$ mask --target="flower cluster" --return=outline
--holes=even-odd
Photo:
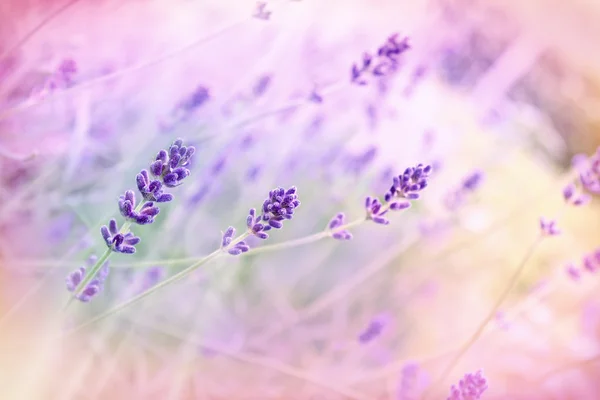
[[[594,273],[600,270],[600,247],[594,251],[584,255],[582,261],[582,266],[581,268],[571,263],[567,265],[566,270],[570,277],[575,280],[579,280],[583,271],[581,270],[585,270],[590,273]]]
[[[348,240],[352,239],[352,234],[347,230],[339,230],[339,228],[345,224],[345,215],[342,213],[338,213],[331,219],[328,225],[328,229],[332,231],[331,235],[334,239],[341,240]]]
[[[410,46],[406,37],[398,41],[398,34],[394,34],[388,38],[386,42],[379,48],[375,56],[365,52],[360,66],[355,63],[352,67],[351,72],[351,82],[360,85],[366,85],[367,83],[365,76],[369,74],[376,77],[386,76],[398,66],[398,56],[410,49]]]
[[[579,161],[577,161],[575,166],[578,169],[580,182],[584,189],[593,194],[600,194],[600,147],[599,146],[594,154],[588,158],[579,157]]]
[[[297,196],[297,191],[296,187],[291,187],[287,190],[280,187],[270,191],[268,197],[264,202],[260,213],[255,209],[250,209],[246,221],[248,233],[260,239],[266,239],[270,236],[266,233],[272,229],[280,229],[283,225],[283,221],[292,219],[296,208],[301,204]],[[222,234],[222,239],[221,248],[232,255],[237,255],[249,251],[249,246],[243,241],[232,243],[235,232],[234,227],[230,227]]]
[[[487,381],[483,376],[481,369],[474,374],[468,372],[459,382],[458,386],[454,385],[451,388],[451,393],[447,400],[478,400],[488,387]]]
[[[263,202],[262,211],[259,215],[255,209],[250,209],[249,214],[247,217],[246,224],[250,232],[255,236],[261,239],[267,239],[268,235],[266,232],[273,228],[278,229],[282,228],[284,220],[292,219],[296,208],[300,205],[297,195],[297,189],[293,186],[286,190],[280,187],[270,191],[267,199]]]
[[[384,329],[389,323],[389,319],[387,315],[381,315],[374,318],[370,321],[368,325],[365,329],[358,337],[358,342],[365,344],[373,340],[378,337],[382,334]]]
[[[406,209],[411,205],[409,200],[417,200],[420,196],[419,192],[427,187],[429,177],[432,171],[432,167],[428,165],[418,164],[417,166],[407,168],[402,175],[393,177],[393,184],[385,195],[383,203],[376,198],[367,197],[365,201],[365,208],[367,212],[367,219],[379,224],[385,225],[389,224],[389,220],[385,216],[388,211],[398,211]],[[393,199],[404,199],[398,201]]]
[[[560,234],[561,232],[557,225],[557,224],[556,220],[550,220],[543,217],[542,217],[539,222],[542,235],[547,236],[555,236]]]
[[[476,170],[465,177],[459,186],[448,193],[445,199],[445,206],[449,211],[453,211],[464,205],[469,195],[476,191],[481,186],[484,177],[483,172]]]
[[[186,147],[181,139],[177,139],[167,150],[160,150],[155,159],[150,165],[149,170],[142,170],[136,177],[137,187],[144,201],[138,203],[134,192],[129,190],[119,197],[118,205],[121,214],[127,221],[141,225],[151,224],[160,211],[156,203],[165,203],[173,200],[173,194],[163,192],[165,187],[172,188],[181,185],[184,179],[191,174],[187,167],[196,149],[192,146]],[[124,233],[120,232],[116,222],[113,218],[107,226],[101,226],[101,233],[108,247],[115,252],[130,254],[135,253],[135,245],[141,240],[130,232]]]
[[[256,4],[255,11],[253,15],[254,17],[260,19],[267,20],[269,19],[271,15],[271,11],[266,11],[267,3],[265,2],[257,2]]]
[[[130,231],[124,234],[120,233],[115,219],[110,219],[108,227],[104,226],[101,227],[101,232],[106,244],[112,251],[127,254],[134,254],[136,250],[134,246],[140,242],[140,238],[135,236]]]
[[[573,159],[573,166],[579,174],[579,183],[583,190],[579,190],[575,183],[570,183],[563,188],[563,198],[567,204],[575,206],[581,206],[591,202],[591,196],[587,193],[596,194],[600,194],[600,146],[590,158],[583,154],[576,155]]]
[[[230,246],[236,231],[231,225],[223,234],[221,248],[226,250],[229,254],[234,255],[238,255],[242,253],[246,252],[251,248],[243,241],[235,242],[231,248]]]
[[[109,263],[107,260],[103,265],[94,279],[89,282],[83,290],[75,297],[82,302],[88,302],[95,296],[103,290],[104,282],[109,273]],[[82,281],[85,276],[88,267],[94,265],[97,259],[95,256],[91,256],[88,261],[88,266],[82,266],[68,275],[66,278],[67,291],[73,292]]]

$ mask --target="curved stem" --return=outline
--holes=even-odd
[[[67,336],[76,332],[87,326],[91,325],[97,322],[113,315],[131,305],[136,303],[166,286],[182,279],[203,265],[216,258],[229,248],[240,242],[250,235],[246,232],[237,238],[226,248],[220,248],[199,260],[187,268],[172,276],[162,281],[149,289],[130,299],[121,303],[116,306],[97,316],[65,333],[63,336]]]
[[[336,228],[320,232],[296,239],[276,244],[263,246],[249,250],[246,254],[254,254],[285,249],[295,247],[301,246],[319,241],[325,238],[331,237],[332,234],[338,232],[357,226],[365,222],[367,218],[361,218],[347,224],[336,227]]]
[[[104,264],[109,258],[112,254],[112,248],[108,247],[104,253],[97,261],[94,265],[77,286],[73,292],[69,299],[63,308],[65,312],[70,305],[83,290],[87,287],[88,283],[92,281],[95,277]],[[128,232],[132,222],[127,222],[120,228],[120,233],[124,234]],[[135,212],[139,212],[145,203],[145,201],[141,201],[135,208]]]
[[[509,281],[503,292],[502,292],[486,317],[479,325],[477,329],[464,345],[459,349],[446,368],[434,383],[430,386],[430,390],[445,380],[459,361],[479,338],[490,321],[495,318],[500,307],[506,299],[518,281],[522,274],[527,263],[542,240],[544,236],[540,235],[532,244],[528,249]],[[426,400],[428,397],[428,390],[423,395],[422,400]]]

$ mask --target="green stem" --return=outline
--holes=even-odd
[[[364,218],[361,218],[347,224],[339,226],[333,229],[320,232],[300,238],[277,244],[263,246],[249,250],[246,254],[254,254],[285,249],[313,243],[332,236],[333,233],[339,232],[359,225],[363,223],[368,219]]]
[[[103,255],[99,258],[92,268],[85,275],[81,282],[76,287],[69,299],[63,308],[63,311],[66,311],[71,304],[82,291],[87,287],[88,283],[92,281],[95,277],[104,264],[109,258],[113,252],[111,248],[107,248]],[[124,234],[128,232],[132,222],[127,222],[120,228],[120,233]],[[146,201],[142,201],[135,207],[135,212],[139,212]]]
[[[164,287],[172,283],[174,283],[182,279],[203,265],[216,258],[225,251],[249,236],[248,231],[231,242],[230,245],[224,248],[220,248],[199,260],[187,268],[172,276],[162,281],[146,291],[123,302],[101,314],[84,323],[65,333],[64,336],[67,336],[108,317],[143,299]]]

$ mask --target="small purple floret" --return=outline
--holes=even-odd
[[[95,296],[103,290],[104,282],[109,273],[109,263],[107,260],[103,265],[94,279],[90,281],[87,285],[76,297],[79,300],[83,302],[88,302]],[[66,278],[66,284],[68,292],[74,292],[78,286],[83,280],[87,271],[87,266],[82,266],[68,275]],[[92,256],[88,261],[88,266],[92,266],[96,262],[96,258]]]
[[[352,239],[352,235],[349,231],[342,229],[343,230],[338,229],[345,224],[345,216],[343,213],[339,213],[333,217],[330,221],[328,225],[328,229],[332,231],[331,235],[334,239],[339,240],[348,240]]]
[[[460,380],[458,386],[454,384],[451,388],[451,393],[447,400],[478,400],[488,387],[486,379],[483,376],[483,372],[480,370],[474,374],[468,373]]]

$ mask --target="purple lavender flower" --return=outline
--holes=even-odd
[[[452,211],[457,209],[465,203],[467,199],[467,197],[480,187],[483,181],[484,176],[482,171],[476,170],[465,177],[459,187],[449,192],[445,199],[445,205],[448,210]]]
[[[120,196],[119,201],[119,209],[122,216],[127,220],[142,225],[154,223],[154,218],[160,211],[158,207],[152,202],[148,202],[144,203],[139,211],[135,211],[136,203],[134,192],[129,190],[125,194]]]
[[[185,178],[191,173],[186,167],[189,163],[191,158],[195,152],[195,148],[191,146],[189,147],[183,146],[183,141],[180,139],[176,139],[168,150],[161,150],[157,153],[156,160],[150,165],[150,173],[161,181],[166,186],[172,188],[180,185]]]
[[[573,263],[569,263],[565,268],[565,270],[571,279],[578,281],[581,279],[581,270],[574,265]]]
[[[597,272],[600,268],[600,249],[599,249],[595,251],[595,252],[587,254],[583,257],[583,267],[588,271],[592,273],[593,273]]]
[[[593,194],[600,194],[600,147],[598,147],[595,153],[591,157],[587,158],[581,155],[574,157],[574,166],[578,169],[579,173],[580,182],[584,188],[584,189]]]
[[[478,400],[488,387],[486,379],[483,376],[483,372],[480,370],[475,373],[476,374],[468,373],[459,382],[458,386],[454,385],[452,386],[450,395],[446,400]]]
[[[104,282],[109,273],[109,263],[107,260],[102,266],[95,278],[89,282],[86,286],[76,297],[79,300],[83,302],[88,302],[95,296],[103,290]],[[82,281],[86,274],[87,266],[82,266],[68,275],[65,280],[68,291],[73,292]],[[93,265],[96,261],[96,256],[91,256],[88,261],[88,266]]]
[[[106,244],[112,251],[127,254],[134,254],[136,250],[134,246],[140,242],[140,238],[135,236],[130,232],[124,234],[119,231],[116,220],[115,219],[111,219],[108,226],[101,226],[101,232]]]
[[[591,196],[588,195],[577,190],[575,184],[571,183],[564,187],[563,192],[563,197],[566,203],[575,206],[582,206],[588,204],[591,200]]]
[[[393,178],[393,184],[388,192],[385,196],[385,201],[389,202],[392,198],[396,197],[414,200],[419,198],[419,192],[428,186],[428,179],[433,167],[427,165],[419,164],[415,167],[410,167],[405,170],[403,174]]]
[[[195,90],[179,103],[177,107],[184,111],[189,113],[200,107],[210,99],[210,94],[207,88],[203,86],[198,86]]]
[[[256,209],[251,209],[247,218],[247,226],[250,232],[261,239],[265,239],[269,236],[263,233],[271,229],[281,229],[283,225],[283,221],[292,219],[296,208],[300,205],[297,195],[297,189],[293,186],[286,190],[280,187],[270,191],[267,199],[263,202],[262,213],[257,215]]]
[[[388,225],[389,221],[385,215],[390,211],[398,211],[408,209],[411,205],[410,200],[415,200],[419,198],[419,192],[427,187],[429,175],[432,171],[432,167],[428,165],[418,164],[417,166],[408,168],[400,175],[393,178],[393,184],[384,197],[384,202],[370,196],[366,197],[365,202],[366,218],[378,224]],[[404,200],[398,201],[391,201],[396,198]]]
[[[330,221],[328,225],[328,229],[332,231],[331,235],[334,239],[341,240],[349,240],[353,237],[351,233],[347,230],[339,230],[339,226],[340,227],[345,224],[345,214],[340,212],[333,217]]]
[[[365,76],[369,74],[375,77],[379,77],[387,75],[397,68],[398,62],[398,56],[408,50],[410,46],[406,37],[398,42],[398,34],[394,34],[388,38],[386,42],[379,48],[375,56],[372,56],[368,53],[364,53],[360,66],[355,63],[351,69],[351,82],[360,85],[366,85],[367,83]]]
[[[365,344],[373,340],[381,335],[384,329],[389,322],[389,318],[385,315],[381,315],[374,318],[370,321],[368,325],[365,329],[358,337],[359,342]]]
[[[282,228],[284,220],[292,219],[295,209],[301,204],[297,197],[297,189],[293,186],[286,190],[280,187],[270,191],[268,197],[264,202],[260,214],[255,208],[250,209],[246,221],[248,233],[260,239],[266,239],[270,236],[266,233],[272,229],[278,229]],[[248,251],[249,247],[247,243],[243,241],[231,245],[235,231],[234,227],[230,227],[222,234],[222,240],[221,247],[227,251],[230,255],[238,255]]]
[[[136,177],[137,185],[140,192],[145,201],[153,201],[159,203],[164,202],[168,202],[173,200],[173,195],[169,193],[163,193],[163,183],[159,180],[151,180],[149,176],[148,171],[142,170]]]
[[[546,236],[555,236],[560,234],[561,232],[559,228],[557,226],[557,222],[554,220],[549,220],[543,217],[541,218],[540,219],[540,229],[543,235]]]
[[[268,75],[262,75],[255,84],[252,90],[254,97],[259,97],[263,95],[269,87],[271,82],[271,77]]]
[[[255,12],[253,16],[256,18],[260,19],[267,20],[270,18],[271,12],[266,10],[267,3],[265,2],[257,2]]]

